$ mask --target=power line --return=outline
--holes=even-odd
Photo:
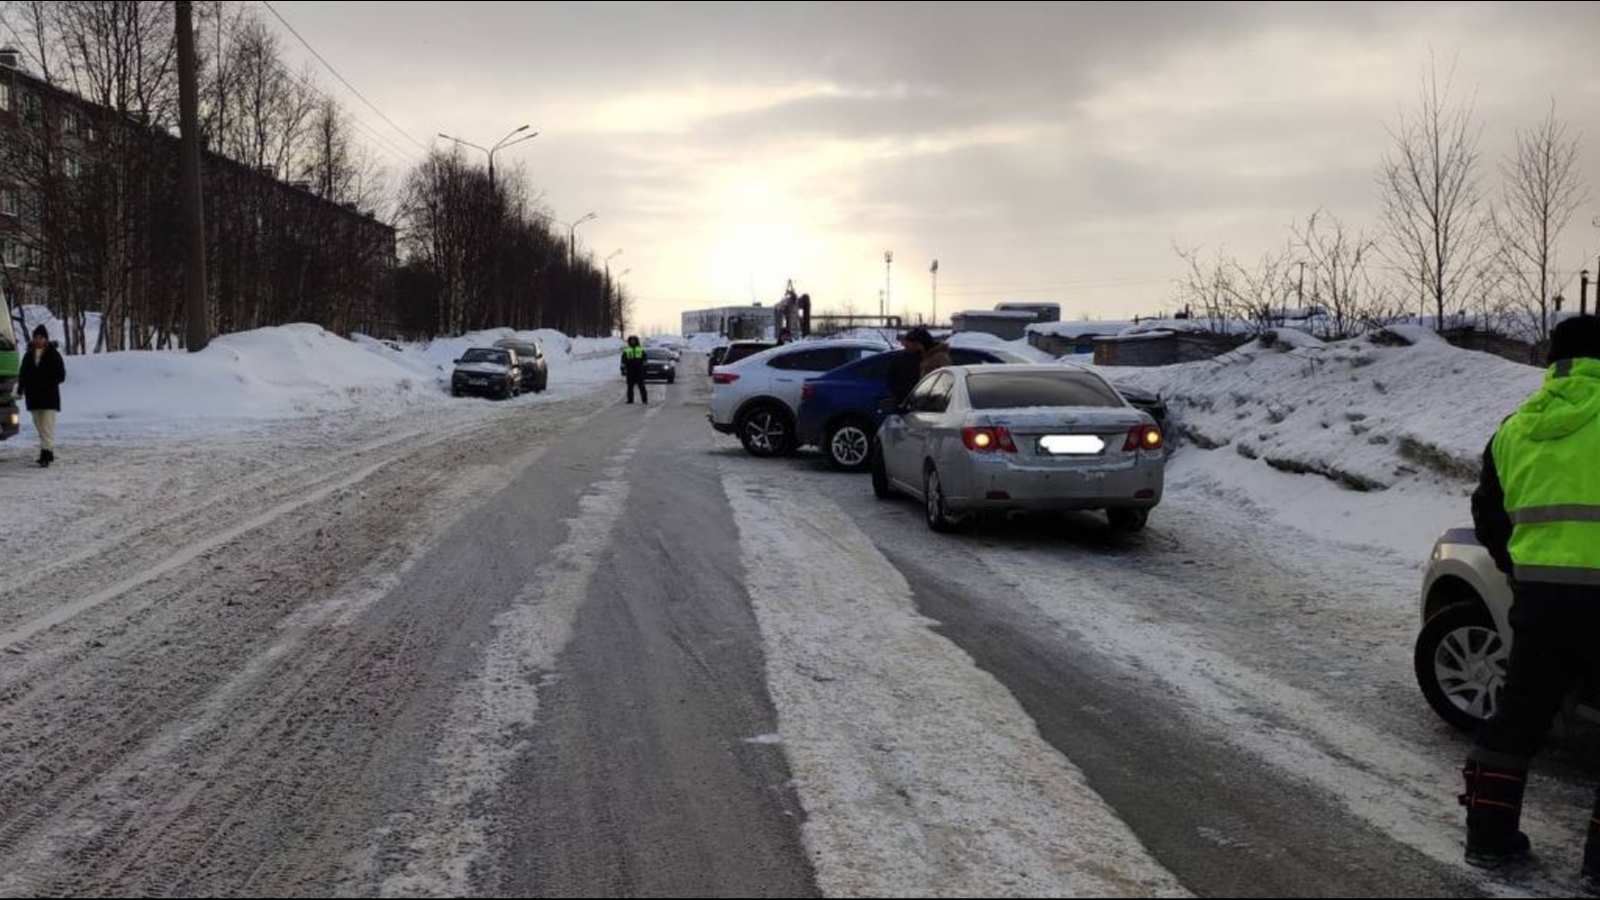
[[[424,152],[430,150],[427,146],[418,141],[396,123],[363,94],[347,79],[318,51],[309,43],[303,35],[278,12],[269,0],[261,0],[262,4],[331,74],[364,104],[406,140]]]
[[[351,122],[361,129],[366,136],[376,144],[376,148],[402,163],[413,164],[420,162],[422,158],[414,152],[402,146],[357,115],[353,111],[345,110]],[[280,60],[273,60],[283,75],[289,78],[317,96],[336,104],[339,102],[309,78],[290,69]]]

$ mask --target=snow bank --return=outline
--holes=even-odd
[[[423,345],[409,345],[357,336],[347,340],[314,325],[301,324],[222,336],[201,353],[135,351],[68,358],[62,429],[65,439],[95,441],[181,436],[243,429],[333,414],[359,414],[380,417],[409,415],[454,401],[448,396],[448,380],[455,360],[467,350],[510,338],[537,339],[545,346],[550,365],[553,396],[564,396],[616,380],[615,356],[623,345],[618,339],[572,339],[553,331],[523,332],[495,330]]]
[[[716,333],[700,333],[687,336],[687,349],[697,353],[708,353],[720,347],[726,346],[731,342],[726,338]]]
[[[63,388],[64,426],[76,437],[98,436],[106,432],[159,432],[199,421],[240,424],[299,418],[363,407],[397,412],[448,399],[416,371],[312,325],[294,325],[220,337],[201,353],[161,352],[126,352],[68,359],[69,380]]]
[[[1113,336],[1122,334],[1134,325],[1129,321],[1079,321],[1073,322],[1042,323],[1030,326],[1027,330],[1030,334],[1036,334],[1076,340],[1088,336]]]
[[[1502,421],[1542,385],[1543,372],[1488,355],[1455,349],[1434,337],[1410,347],[1383,347],[1366,339],[1323,346],[1309,339],[1291,338],[1291,351],[1258,342],[1214,361],[1158,369],[1114,371],[1118,381],[1159,392],[1169,400],[1179,426],[1194,445],[1225,452],[1282,472],[1320,475],[1357,491],[1378,492],[1417,484],[1456,495],[1478,474],[1484,448]]]
[[[965,332],[953,336],[950,340],[951,347],[978,350],[1005,350],[1041,364],[1050,364],[1058,362],[1056,358],[1031,346],[1027,340],[1015,341],[1006,341],[999,337],[985,333]]]

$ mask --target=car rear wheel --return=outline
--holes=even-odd
[[[960,530],[964,523],[963,519],[952,514],[947,506],[943,482],[937,468],[930,464],[927,469],[924,480],[924,495],[926,518],[929,528],[936,533],[947,534]]]
[[[1510,648],[1502,638],[1493,620],[1478,602],[1464,601],[1445,608],[1427,622],[1419,638],[1415,653],[1416,676],[1424,696],[1437,714],[1453,727],[1465,732],[1474,732],[1496,714],[1509,663]]]
[[[1108,519],[1113,530],[1123,533],[1133,534],[1143,532],[1149,523],[1149,512],[1144,510],[1125,510],[1108,510]]]
[[[759,458],[772,458],[787,455],[793,451],[795,438],[794,429],[788,415],[773,405],[765,404],[749,411],[741,417],[738,429],[741,442],[748,453]]]
[[[839,471],[849,473],[866,472],[872,463],[872,437],[868,426],[858,420],[847,420],[829,428],[825,443],[826,454],[831,465]]]

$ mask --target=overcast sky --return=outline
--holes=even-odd
[[[913,315],[931,312],[930,263],[941,260],[941,312],[1027,299],[1062,302],[1069,317],[1150,314],[1171,304],[1175,244],[1219,246],[1249,258],[1286,241],[1288,225],[1324,207],[1355,224],[1371,224],[1376,204],[1374,173],[1389,143],[1385,125],[1414,100],[1431,56],[1455,71],[1462,94],[1475,94],[1491,162],[1555,100],[1559,113],[1585,134],[1583,174],[1600,188],[1600,3],[1044,3],[884,2],[794,3],[279,2],[275,5],[350,81],[422,144],[442,130],[487,144],[525,122],[543,136],[510,152],[563,219],[600,213],[581,240],[602,258],[618,248],[643,324],[675,329],[682,309],[755,299],[774,303],[791,276],[825,308],[875,311],[885,284],[883,253],[894,250],[894,308]],[[1600,204],[1592,203],[1571,228],[1565,265],[1575,271],[1600,256]],[[414,155],[413,148],[352,99],[351,109]],[[406,158],[388,149],[384,158],[398,173]]]

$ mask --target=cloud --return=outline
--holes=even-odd
[[[402,15],[377,14],[373,4],[283,2],[278,6],[369,95],[417,136],[447,130],[492,136],[527,121],[545,135],[515,152],[558,214],[602,213],[584,236],[594,247],[624,247],[649,319],[666,325],[688,303],[775,296],[788,276],[803,277],[814,296],[872,306],[884,282],[882,251],[894,247],[908,263],[903,291],[922,302],[925,261],[939,256],[956,282],[1051,292],[1107,314],[1154,311],[1166,298],[1173,242],[1225,245],[1246,257],[1283,242],[1289,222],[1327,206],[1355,224],[1370,224],[1376,204],[1372,173],[1387,147],[1386,123],[1411,102],[1430,58],[1455,69],[1463,95],[1474,95],[1484,124],[1485,180],[1517,127],[1528,127],[1553,97],[1586,142],[1584,170],[1600,183],[1600,75],[1593,63],[1600,5],[1584,3],[461,3],[407,3]],[[1587,224],[1569,234],[1568,256],[1591,255],[1600,238]]]

